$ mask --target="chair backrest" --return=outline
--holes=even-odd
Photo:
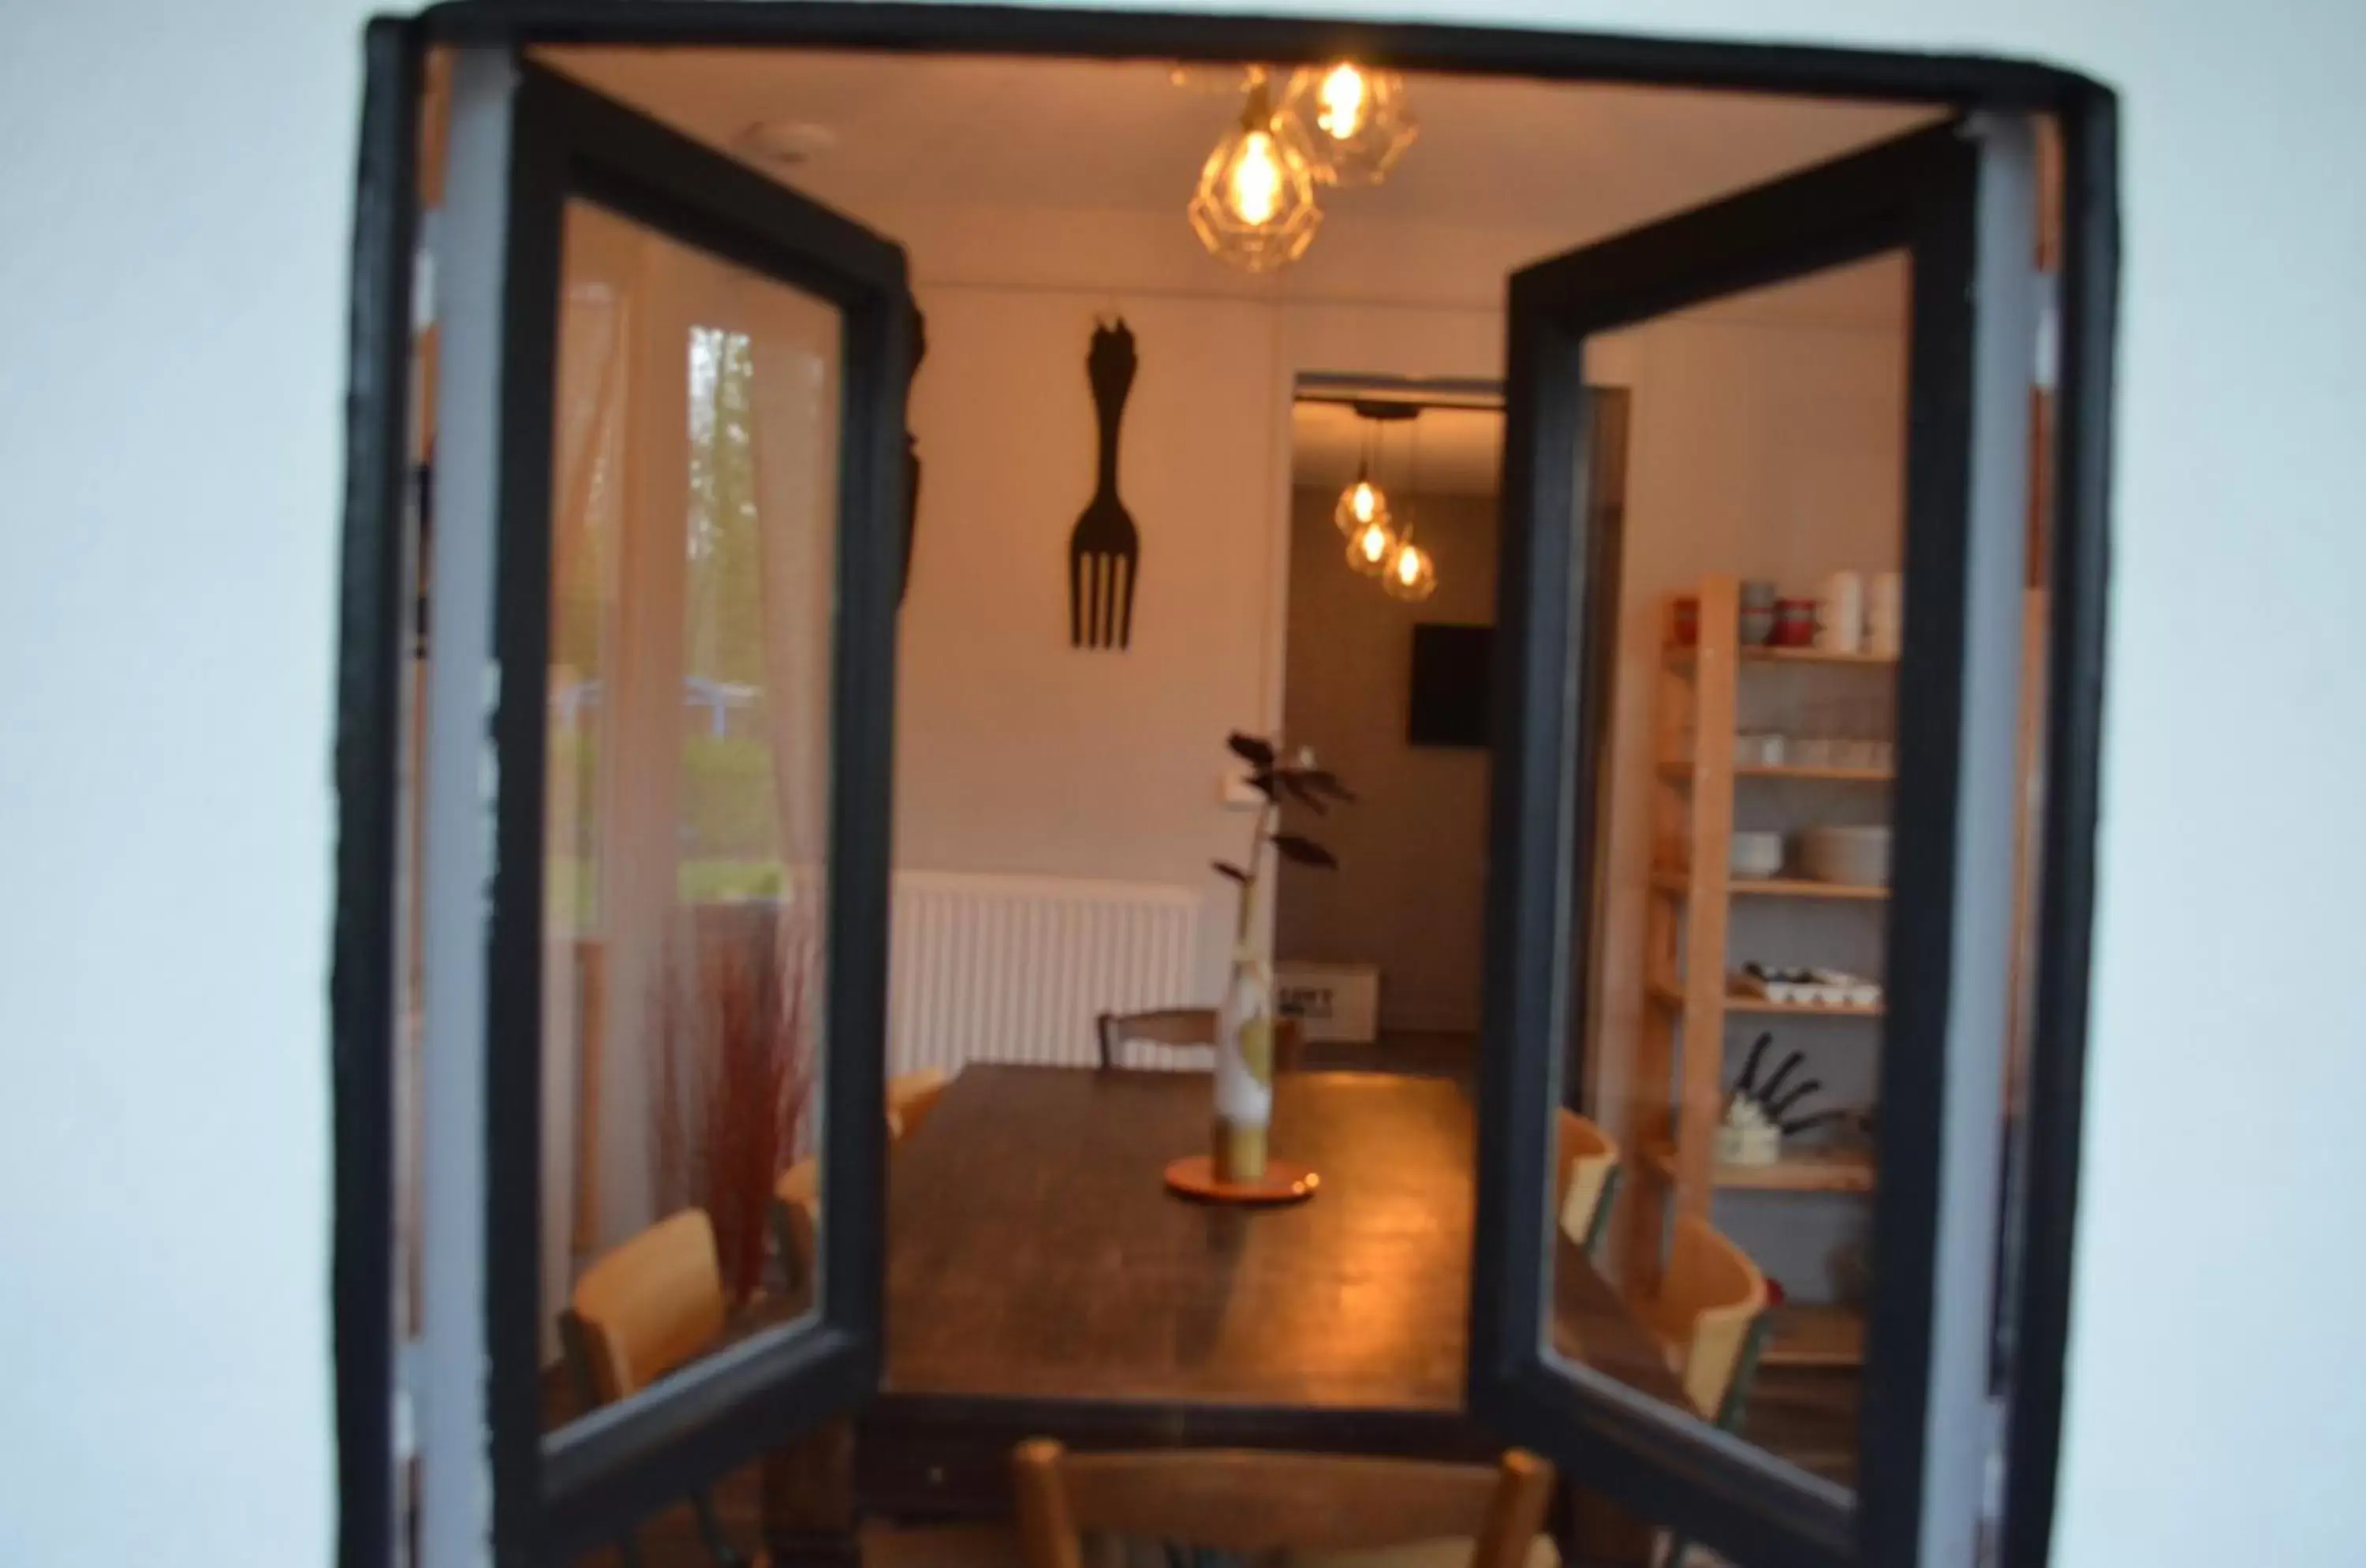
[[[1556,1209],[1560,1224],[1572,1241],[1591,1251],[1608,1213],[1613,1192],[1612,1182],[1619,1165],[1620,1148],[1597,1124],[1566,1107],[1558,1113]]]
[[[1217,1035],[1218,1010],[1211,1008],[1176,1008],[1125,1014],[1100,1013],[1096,1023],[1100,1066],[1106,1069],[1121,1066],[1122,1046],[1131,1040],[1173,1046],[1213,1046]],[[1303,1029],[1300,1020],[1285,1017],[1275,1021],[1276,1070],[1295,1070],[1303,1053]]]
[[[818,1238],[820,1168],[818,1157],[809,1156],[787,1168],[775,1180],[771,1215],[775,1245],[782,1261],[786,1284],[792,1292],[804,1287],[811,1278]]]
[[[1696,1411],[1712,1421],[1719,1417],[1757,1320],[1766,1308],[1769,1293],[1764,1276],[1742,1250],[1704,1221],[1687,1215],[1677,1220],[1665,1273],[1649,1313],[1656,1329],[1678,1351],[1681,1378]]]
[[[886,1104],[892,1137],[897,1140],[916,1135],[952,1080],[942,1069],[930,1068],[891,1077],[886,1087]]]
[[[1555,1481],[1551,1465],[1525,1450],[1507,1450],[1495,1467],[1269,1451],[1165,1450],[1141,1452],[1075,1454],[1049,1438],[1020,1444],[1013,1457],[1018,1510],[1027,1568],[1080,1568],[1079,1531],[1103,1530],[1234,1552],[1358,1551],[1456,1537],[1475,1537],[1471,1568],[1518,1568],[1544,1521]]]
[[[694,1357],[711,1345],[725,1325],[726,1301],[714,1228],[705,1211],[693,1208],[677,1213],[619,1246],[592,1265],[573,1287],[569,1308],[592,1391],[603,1404],[624,1398]]]

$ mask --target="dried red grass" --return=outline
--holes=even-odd
[[[660,1190],[705,1209],[714,1225],[727,1292],[743,1303],[761,1283],[771,1198],[776,1178],[795,1159],[797,1132],[810,1097],[815,955],[808,925],[791,908],[756,908],[699,911],[687,942],[670,953],[659,1028],[657,1147]],[[685,1091],[694,1091],[694,1107],[684,1105]]]

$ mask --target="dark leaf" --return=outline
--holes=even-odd
[[[1321,794],[1310,786],[1299,772],[1291,770],[1280,770],[1275,775],[1292,796],[1319,814],[1327,814],[1327,807]]]
[[[1301,836],[1284,833],[1271,835],[1271,840],[1284,857],[1299,863],[1335,869],[1337,863],[1335,857],[1323,846]]]
[[[1250,880],[1248,874],[1240,867],[1226,862],[1218,861],[1211,863],[1218,873],[1231,880],[1245,886]]]
[[[1250,775],[1247,782],[1269,800],[1276,800],[1276,773],[1272,770],[1260,768]]]
[[[1235,754],[1260,770],[1270,770],[1275,763],[1275,753],[1270,744],[1264,739],[1235,731],[1228,737],[1227,746]]]
[[[1358,797],[1331,771],[1324,769],[1302,769],[1295,771],[1298,777],[1310,787],[1337,801],[1353,803]]]

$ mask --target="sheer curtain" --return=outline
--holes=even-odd
[[[568,214],[553,452],[553,613],[545,962],[543,1272],[546,1325],[590,1260],[699,1194],[681,1146],[702,1137],[712,1064],[683,1060],[665,1045],[667,1010],[704,979],[693,954],[700,933],[744,919],[770,926],[801,975],[815,983],[827,835],[828,726],[837,492],[839,321],[832,308],[579,202]]]

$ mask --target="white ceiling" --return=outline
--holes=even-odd
[[[1493,495],[1497,491],[1502,438],[1502,413],[1494,408],[1430,408],[1412,421],[1372,424],[1344,404],[1301,400],[1292,407],[1292,485],[1326,491],[1345,489],[1354,479],[1369,434],[1377,430],[1383,444],[1373,477],[1391,498],[1411,490],[1416,457],[1421,494]]]
[[[727,150],[758,121],[798,121],[822,127],[836,143],[782,177],[859,218],[874,208],[966,204],[1179,212],[1208,151],[1238,112],[1238,98],[1178,89],[1164,63],[1030,60],[756,49],[682,50],[566,48],[543,52],[568,73]],[[1591,234],[1675,209],[1883,137],[1930,117],[1930,109],[1741,95],[1416,73],[1409,87],[1422,133],[1384,186],[1325,192],[1325,207],[1369,220]]]

